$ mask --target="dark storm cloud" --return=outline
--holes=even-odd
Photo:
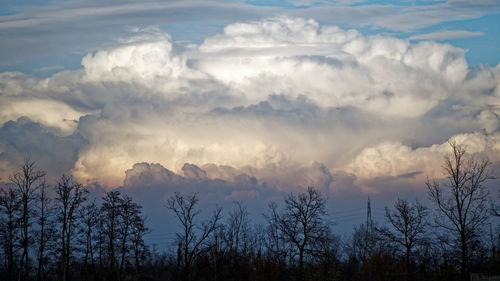
[[[183,167],[182,174],[177,174],[156,163],[137,163],[130,169],[126,171],[126,177],[122,188],[124,192],[131,194],[139,200],[157,205],[156,208],[160,208],[165,204],[166,200],[176,192],[187,194],[198,193],[203,205],[213,205],[218,204],[226,207],[236,201],[259,202],[259,207],[266,206],[268,199],[262,200],[265,198],[275,198],[282,195],[275,189],[259,182],[256,178],[243,173],[237,175],[230,179],[208,178],[206,172],[201,168],[193,164],[186,163]]]
[[[78,158],[78,154],[81,148],[87,144],[86,140],[77,132],[67,136],[60,136],[50,128],[46,127],[39,123],[32,121],[24,117],[14,121],[7,122],[0,127],[0,165],[2,174],[8,174],[17,169],[18,165],[21,165],[26,157],[36,162],[38,168],[47,171],[49,180],[52,180],[58,177],[63,173],[70,172]]]

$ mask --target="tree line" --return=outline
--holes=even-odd
[[[0,280],[61,280],[65,281],[92,280],[177,280],[184,281],[207,280],[393,280],[468,280],[471,271],[500,276],[500,257],[496,248],[499,238],[498,228],[488,234],[487,221],[499,213],[485,185],[493,176],[488,160],[478,160],[467,154],[464,146],[450,141],[452,152],[444,157],[443,171],[446,177],[445,181],[431,180],[426,181],[431,207],[426,207],[417,200],[398,198],[392,207],[385,207],[385,219],[384,223],[375,222],[367,215],[367,222],[354,228],[351,235],[341,237],[333,231],[334,219],[327,212],[327,198],[317,189],[310,187],[302,193],[290,193],[279,203],[271,203],[264,213],[265,223],[252,223],[245,205],[236,201],[233,209],[224,213],[221,207],[215,207],[212,213],[202,215],[198,205],[198,194],[173,193],[165,203],[166,210],[175,217],[179,227],[170,250],[161,252],[144,242],[148,227],[140,206],[129,197],[115,190],[107,192],[100,200],[90,197],[86,189],[69,175],[63,174],[53,186],[45,182],[45,172],[38,170],[34,162],[28,160],[9,177],[10,183],[2,187],[0,195],[0,235],[2,251],[0,269]]]
[[[4,186],[0,194],[0,234],[2,251],[0,280],[124,280],[124,276],[139,274],[149,248],[144,244],[144,235],[148,230],[145,224],[145,218],[141,212],[141,206],[133,201],[129,196],[123,195],[118,191],[107,192],[99,206],[95,200],[90,200],[87,190],[69,175],[63,174],[54,186],[49,186],[45,180],[45,172],[37,169],[33,161],[27,160],[10,178],[11,184]]]

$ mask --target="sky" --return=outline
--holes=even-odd
[[[329,200],[329,211],[339,230],[363,221],[367,196],[371,197],[374,215],[383,220],[383,207],[392,204],[397,197],[426,198],[426,178],[442,178],[443,155],[449,152],[448,141],[452,139],[467,146],[467,151],[479,158],[488,157],[497,176],[500,168],[500,4],[497,0],[399,1],[329,0],[171,1],[26,1],[0,0],[0,181],[6,181],[27,156],[36,161],[53,183],[63,173],[70,173],[97,194],[118,188],[141,203],[152,225],[151,242],[167,243],[164,235],[172,232],[172,218],[164,207],[167,198],[175,192],[198,192],[201,206],[208,210],[217,204],[230,208],[235,200],[246,204],[257,222],[270,201],[280,202],[287,193],[304,191],[307,186],[316,186]]]

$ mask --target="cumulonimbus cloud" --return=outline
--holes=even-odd
[[[252,22],[236,23],[227,26],[222,34],[207,38],[202,44],[179,47],[169,35],[157,28],[139,29],[132,35],[86,55],[79,70],[63,71],[44,79],[18,73],[0,73],[0,96],[2,111],[0,123],[26,116],[59,137],[76,136],[84,141],[75,146],[76,158],[69,168],[81,182],[99,182],[108,188],[123,185],[126,171],[138,163],[158,163],[173,173],[181,173],[189,162],[201,168],[209,179],[233,180],[242,173],[281,190],[295,186],[319,185],[333,192],[342,191],[345,186],[367,190],[357,183],[389,177],[405,180],[420,180],[440,166],[447,140],[453,137],[463,138],[473,152],[488,154],[494,161],[498,161],[499,98],[500,66],[470,69],[464,59],[465,50],[450,45],[433,42],[416,43],[387,36],[366,36],[355,30],[344,30],[334,26],[322,26],[313,20],[285,17],[279,17]],[[9,150],[0,145],[1,154],[23,153],[23,149]],[[44,115],[39,112],[50,107],[59,108]],[[34,109],[16,110],[24,105],[32,105]],[[189,170],[193,176],[202,174]]]

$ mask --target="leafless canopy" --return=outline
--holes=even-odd
[[[176,193],[167,200],[166,207],[174,213],[183,230],[176,234],[178,243],[178,262],[183,268],[184,273],[183,275],[186,280],[191,280],[192,276],[192,272],[191,271],[193,264],[200,255],[209,250],[209,245],[208,244],[210,235],[218,228],[222,210],[221,208],[217,208],[208,220],[201,222],[198,221],[198,216],[201,212],[195,207],[198,202],[197,194],[185,195],[178,193]]]
[[[445,155],[444,160],[443,171],[446,176],[446,182],[442,183],[436,180],[431,181],[427,181],[430,199],[434,202],[440,214],[435,221],[437,225],[456,234],[456,237],[460,244],[461,252],[461,274],[464,279],[468,268],[468,262],[471,243],[481,231],[483,225],[488,216],[488,202],[489,192],[485,185],[488,180],[493,179],[492,172],[489,167],[490,163],[487,159],[482,160],[478,160],[473,157],[466,154],[466,147],[451,140],[449,143],[452,150],[451,154]]]
[[[405,199],[398,198],[394,205],[394,209],[385,208],[385,216],[389,224],[390,228],[382,228],[378,230],[383,236],[391,242],[396,244],[402,251],[404,253],[406,265],[406,269],[409,270],[411,261],[411,256],[413,251],[416,247],[425,243],[426,237],[425,238],[427,224],[426,217],[428,213],[428,209],[417,201],[412,203]]]
[[[316,247],[322,240],[328,238],[328,227],[325,221],[325,216],[327,215],[326,206],[326,200],[320,192],[313,187],[309,187],[305,193],[300,193],[299,195],[291,194],[286,197],[284,210],[280,212],[275,204],[270,205],[270,214],[268,218],[269,223],[275,226],[283,239],[291,244],[294,251],[291,251],[292,255],[294,253],[299,257],[299,266],[300,274],[302,274],[305,254],[314,254]]]
[[[32,212],[31,203],[35,198],[36,193],[46,174],[45,172],[37,169],[34,161],[29,159],[25,159],[24,163],[17,172],[14,172],[13,175],[9,177],[10,181],[15,184],[18,190],[21,202],[21,214],[22,212],[21,221],[21,241],[23,252],[21,260],[21,264],[23,269],[23,279],[26,279],[30,271],[29,246],[31,238]]]

